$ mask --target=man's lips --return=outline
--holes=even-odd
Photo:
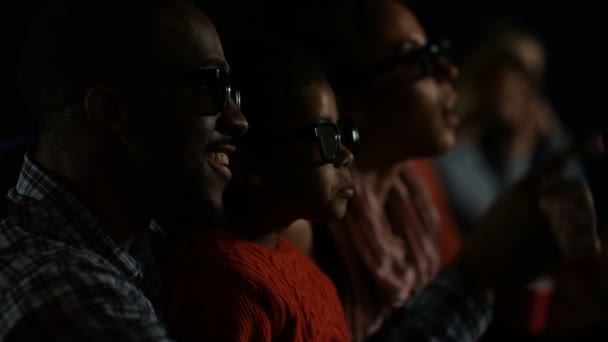
[[[217,140],[209,142],[205,147],[205,151],[208,152],[223,152],[227,154],[231,154],[235,152],[236,150],[236,145],[232,139],[217,139]]]
[[[205,152],[205,157],[215,163],[228,167],[230,163],[228,154],[227,154],[223,152],[207,152],[206,154]]]
[[[228,167],[230,164],[230,155],[236,151],[236,147],[232,144],[228,142],[224,141],[219,141],[215,142],[209,143],[205,149],[204,158],[209,161],[212,168],[216,171],[222,175],[227,179],[230,179],[231,175],[231,171]]]

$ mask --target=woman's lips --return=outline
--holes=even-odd
[[[353,197],[354,195],[354,186],[352,185],[349,185],[342,187],[338,190],[337,195],[342,198],[349,199]]]
[[[448,111],[444,111],[443,116],[445,123],[451,128],[457,128],[460,123],[460,117],[454,111],[446,110]]]

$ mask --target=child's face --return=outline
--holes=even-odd
[[[276,122],[273,126],[288,138],[277,140],[274,156],[268,159],[271,165],[265,169],[263,177],[269,196],[275,203],[271,204],[279,215],[286,215],[286,219],[297,219],[302,218],[319,222],[327,222],[341,218],[345,213],[348,199],[354,194],[349,168],[353,160],[352,152],[342,145],[335,149],[337,156],[333,162],[327,162],[323,155],[320,139],[315,134],[315,127],[320,128],[319,124],[326,124],[325,128],[330,128],[339,121],[335,97],[332,88],[325,82],[318,82],[298,90],[291,107],[284,113],[284,117]]]

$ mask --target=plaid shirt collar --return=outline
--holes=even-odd
[[[68,190],[56,179],[38,165],[26,154],[18,182],[15,188],[8,195],[14,199],[19,197],[28,198],[44,203],[48,203],[48,207],[56,208],[59,221],[51,227],[43,225],[45,231],[35,233],[50,236],[75,247],[95,252],[121,271],[128,280],[136,284],[141,282],[143,278],[142,263],[146,264],[147,260],[137,260],[114,241],[107,233],[103,226],[85,206]],[[162,229],[152,221],[148,233],[165,235]],[[142,253],[147,257],[152,253]]]

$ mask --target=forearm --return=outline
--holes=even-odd
[[[451,268],[443,271],[419,293],[410,299],[406,305],[395,312],[376,334],[368,340],[372,341],[476,341],[484,332],[491,319],[491,304],[486,291],[471,285],[465,281],[456,269]]]

